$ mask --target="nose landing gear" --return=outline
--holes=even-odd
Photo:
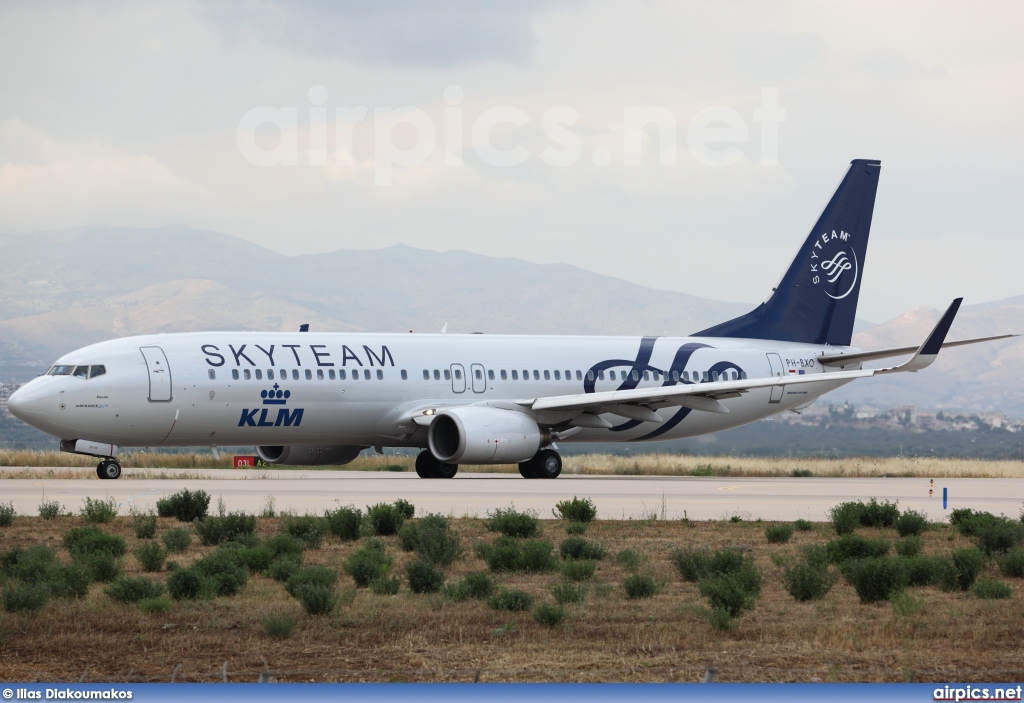
[[[101,461],[97,466],[97,474],[100,479],[118,479],[121,474],[122,468],[120,464],[116,459],[111,458]]]

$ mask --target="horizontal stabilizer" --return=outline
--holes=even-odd
[[[845,367],[854,364],[902,356],[916,352],[920,348],[914,345],[909,347],[891,348],[866,352],[859,352],[847,354],[831,354],[819,356],[816,361],[825,366]],[[943,349],[1011,338],[1021,336],[1017,334],[1006,334],[1001,335],[948,342],[944,342],[940,347]]]

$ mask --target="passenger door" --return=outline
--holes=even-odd
[[[768,353],[767,356],[771,370],[771,375],[777,378],[783,376],[785,372],[781,358],[777,353]],[[785,389],[781,386],[773,386],[771,390],[769,403],[780,403]]]
[[[146,362],[149,379],[149,394],[148,399],[152,402],[169,402],[172,398],[171,372],[165,355],[161,347],[152,346],[139,348]]]

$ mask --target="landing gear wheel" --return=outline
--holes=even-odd
[[[97,474],[100,479],[118,479],[121,474],[121,466],[118,461],[110,458],[99,463],[97,467]]]
[[[533,459],[527,461],[518,463],[519,472],[523,478],[532,479],[538,477],[533,466]]]
[[[425,450],[416,457],[415,467],[417,475],[421,478],[451,478],[455,476],[459,465],[440,462],[433,456],[429,450]]]
[[[543,449],[537,453],[531,462],[534,468],[535,474],[538,478],[545,478],[552,479],[556,478],[560,475],[562,468],[562,461],[560,456],[555,450],[549,449]]]

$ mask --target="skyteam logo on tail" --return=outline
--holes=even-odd
[[[238,427],[248,426],[253,427],[260,427],[299,426],[303,416],[303,409],[299,408],[291,410],[283,406],[278,410],[276,418],[272,421],[268,417],[268,407],[252,409],[242,409]],[[290,391],[280,389],[279,385],[275,383],[271,389],[261,390],[262,405],[267,406],[282,406],[286,405],[291,395]]]
[[[811,263],[812,283],[820,287],[826,295],[838,301],[846,297],[855,289],[859,273],[859,263],[851,243],[851,235],[843,230],[824,233],[815,240],[811,253]]]

